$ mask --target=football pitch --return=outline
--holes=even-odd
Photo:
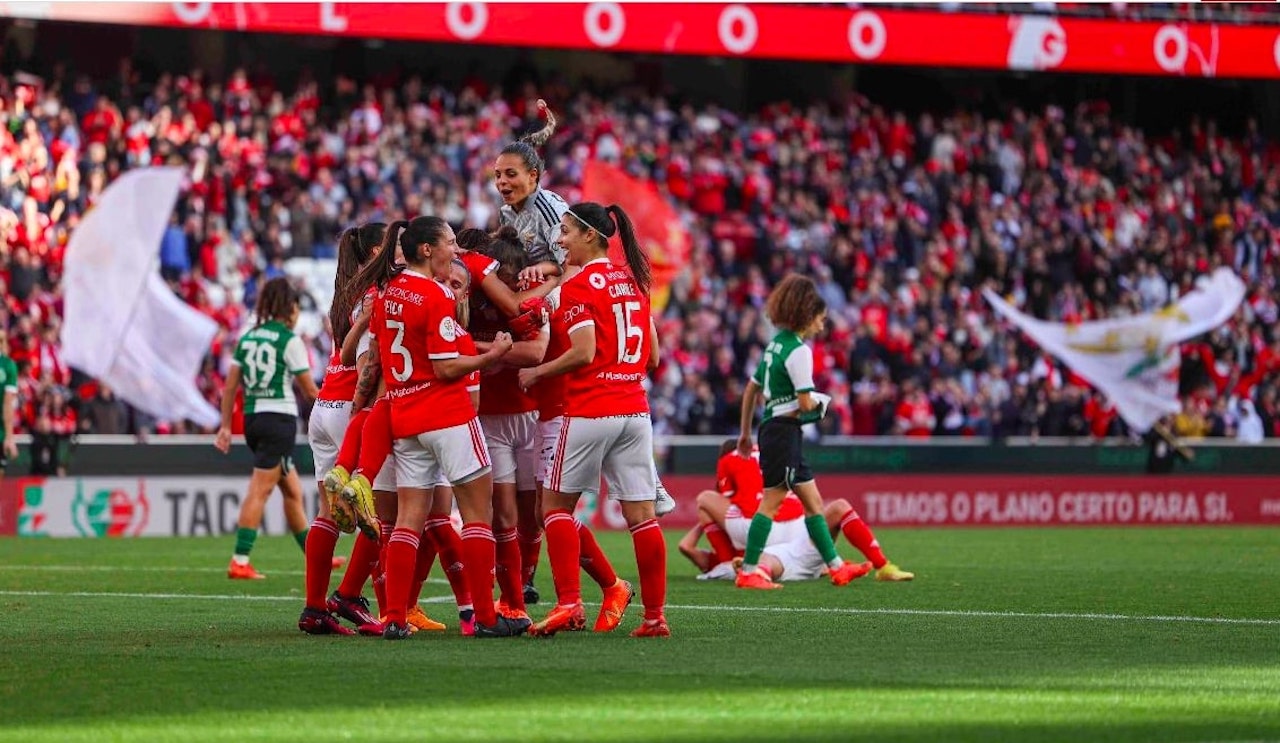
[[[634,640],[624,635],[641,620],[637,601],[616,635],[566,634],[551,639],[477,640],[457,637],[452,599],[437,567],[425,592],[427,614],[450,623],[450,632],[394,643],[372,638],[306,636],[295,627],[302,604],[302,555],[290,538],[260,539],[253,561],[269,580],[231,583],[224,576],[232,539],[0,540],[0,696],[5,700],[0,741],[542,741],[1236,741],[1280,738],[1280,531],[1242,528],[1022,530],[879,530],[889,557],[918,575],[915,583],[887,584],[863,578],[842,589],[816,581],[766,593],[737,591],[727,582],[699,582],[673,548],[678,535],[670,532],[669,640]],[[628,535],[600,532],[600,541],[624,577],[636,578]],[[541,617],[553,593],[545,557],[537,579],[545,600],[530,613]],[[599,597],[588,579],[583,587],[588,602]]]

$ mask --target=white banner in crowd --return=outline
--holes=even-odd
[[[1243,283],[1230,269],[1223,268],[1198,281],[1196,289],[1165,309],[1136,316],[1072,324],[1042,321],[1020,312],[989,289],[984,290],[984,296],[1000,314],[1016,325],[1047,351],[1058,358],[1114,402],[1118,412],[1133,429],[1144,433],[1164,415],[1178,412],[1180,408],[1177,395],[1180,358],[1179,344],[1222,325],[1234,314],[1247,291]]]
[[[158,274],[158,250],[184,178],[183,169],[165,167],[130,171],[111,184],[72,235],[67,250],[64,281],[65,315],[61,341],[66,362],[111,386],[122,400],[162,420],[189,419],[203,426],[217,426],[220,415],[200,394],[194,382],[216,331],[216,323],[178,299]]]

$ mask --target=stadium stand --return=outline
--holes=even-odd
[[[1048,358],[995,323],[978,290],[991,285],[1039,317],[1070,321],[1155,309],[1191,287],[1195,275],[1221,265],[1234,266],[1252,286],[1246,305],[1224,330],[1184,349],[1182,432],[1234,437],[1245,397],[1254,401],[1267,436],[1280,435],[1280,405],[1272,373],[1280,367],[1276,273],[1280,250],[1280,148],[1253,119],[1228,137],[1212,119],[1192,119],[1171,133],[1137,130],[1100,100],[1072,108],[1017,108],[992,119],[964,109],[908,114],[857,96],[837,103],[776,104],[746,113],[634,95],[605,99],[558,85],[504,91],[479,77],[445,89],[418,78],[301,80],[288,88],[242,69],[216,80],[197,70],[145,77],[125,60],[113,76],[96,78],[64,68],[0,77],[0,220],[3,317],[22,376],[20,429],[27,431],[192,432],[188,423],[149,420],[68,368],[59,355],[60,277],[67,238],[113,177],[129,167],[167,163],[190,167],[191,179],[160,247],[161,270],[176,292],[222,326],[200,378],[201,389],[216,402],[231,346],[262,281],[288,273],[308,289],[313,310],[328,302],[324,263],[342,225],[409,214],[441,214],[457,225],[493,226],[498,215],[487,164],[502,143],[530,127],[534,97],[545,97],[562,113],[562,128],[548,147],[548,185],[574,201],[584,163],[595,157],[655,181],[686,216],[695,247],[661,322],[665,356],[652,393],[659,434],[722,434],[736,431],[736,398],[767,334],[759,309],[772,283],[792,269],[813,275],[832,309],[830,331],[818,343],[819,384],[836,397],[826,434],[939,436],[1104,435],[1124,432],[1112,407]],[[1149,12],[1210,13],[1215,20],[1273,20],[1234,6],[1167,4]],[[321,311],[304,328],[318,372],[328,352]],[[1130,6],[1086,6],[1080,12],[1134,13]]]

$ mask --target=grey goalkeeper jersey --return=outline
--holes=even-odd
[[[566,201],[553,191],[538,188],[527,199],[522,210],[518,212],[509,205],[502,205],[500,211],[500,224],[514,226],[530,258],[531,265],[549,260],[563,266],[565,259],[564,251],[556,245],[562,216],[570,208]]]

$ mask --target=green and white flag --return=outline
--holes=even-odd
[[[1180,364],[1179,344],[1216,328],[1231,318],[1245,296],[1246,286],[1231,270],[1220,268],[1210,276],[1200,278],[1194,291],[1161,310],[1136,316],[1078,323],[1061,323],[1038,320],[1019,311],[988,289],[982,293],[996,311],[1112,400],[1122,418],[1136,431],[1145,432],[1164,415],[1180,411],[1177,393]]]

